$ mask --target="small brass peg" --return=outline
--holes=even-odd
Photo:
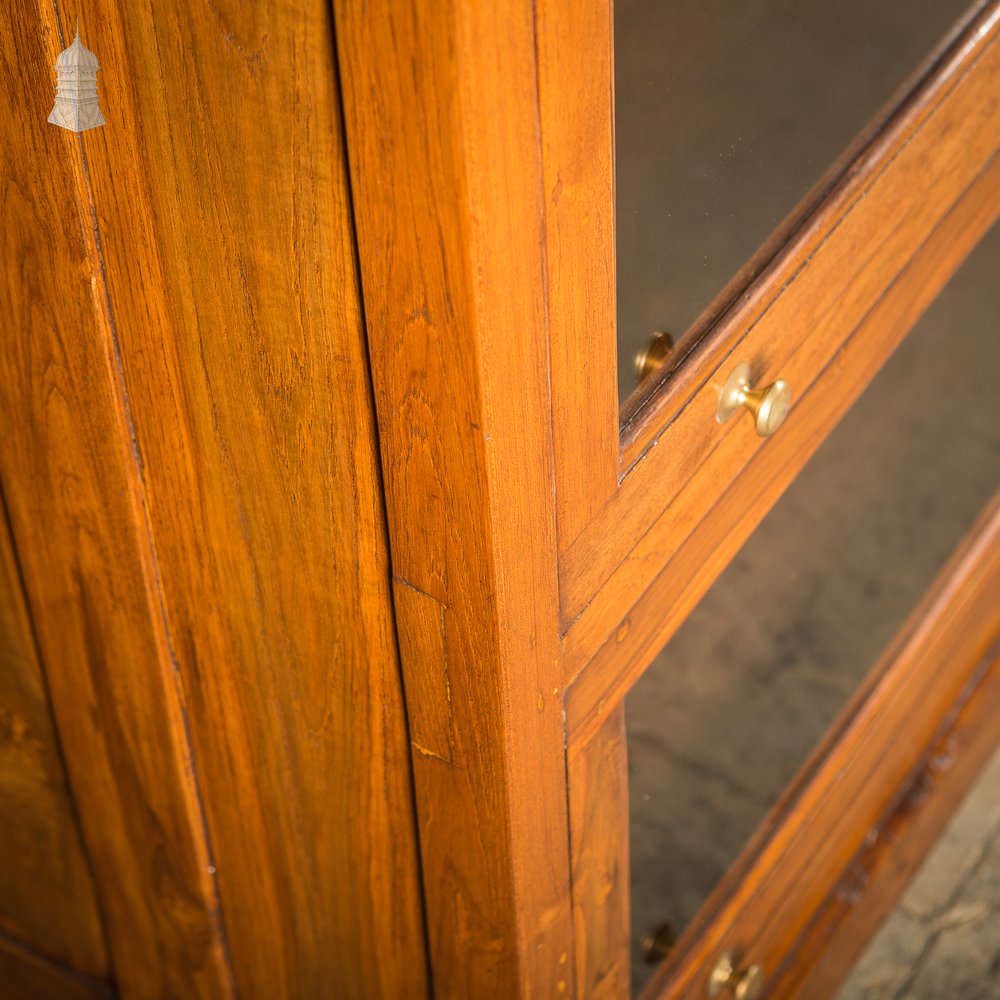
[[[640,943],[642,948],[645,961],[649,964],[656,964],[666,959],[676,943],[677,935],[672,923],[664,922],[657,925],[643,935]]]
[[[646,345],[635,357],[635,371],[637,382],[641,384],[664,368],[674,348],[674,341],[668,333],[662,332],[656,332],[650,338]]]
[[[764,987],[763,971],[759,965],[753,965],[738,971],[734,964],[732,951],[721,956],[712,970],[708,982],[707,995],[712,998],[720,996],[725,988],[735,1000],[758,1000]]]
[[[784,379],[778,379],[765,387],[758,389],[751,388],[749,380],[750,371],[749,364],[741,363],[730,375],[721,392],[716,416],[720,423],[727,421],[742,408],[746,408],[753,416],[757,434],[763,437],[772,435],[782,424],[787,416],[791,401],[791,389]]]

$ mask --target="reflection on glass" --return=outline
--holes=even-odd
[[[799,477],[630,694],[626,703],[630,786],[633,940],[664,920],[683,930],[871,667],[1000,483],[1000,346],[996,276],[1000,271],[1000,228],[996,226]],[[635,944],[632,967],[638,985],[651,973]]]
[[[968,0],[839,0],[832,2],[788,0],[614,0],[619,394],[623,402],[636,385],[634,359],[654,331],[665,330],[678,340],[780,222],[920,64],[968,6]]]

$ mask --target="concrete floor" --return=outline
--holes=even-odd
[[[633,935],[665,920],[686,925],[922,594],[1000,482],[1000,226],[988,235],[627,698],[632,837]],[[967,851],[945,855],[934,905],[909,904],[886,932],[891,937],[867,960],[868,977],[851,985],[857,998],[1000,996],[1000,984],[990,993],[941,992],[936,984],[949,964],[948,949],[963,963],[973,951],[984,969],[997,961],[997,913],[1000,897],[995,824],[973,821]],[[923,973],[879,993],[881,979],[924,952]],[[649,975],[636,947],[634,958],[637,986]],[[996,804],[996,779],[979,794]],[[968,870],[964,861],[982,855],[981,866]]]

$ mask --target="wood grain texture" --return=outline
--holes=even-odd
[[[185,738],[182,706],[155,589],[156,575],[142,511],[142,489],[114,367],[115,347],[101,313],[99,262],[93,257],[91,217],[71,165],[80,163],[81,138],[44,123],[51,106],[52,63],[62,46],[50,5],[5,5],[0,33],[0,119],[7,139],[0,168],[3,280],[0,284],[0,379],[5,389],[0,395],[0,476],[58,730],[107,929],[114,977],[124,994],[147,997],[230,995],[209,856]]]
[[[761,448],[735,481],[698,521],[697,527],[669,560],[641,598],[612,624],[610,636],[600,641],[600,631],[574,630],[566,637],[564,664],[573,683],[567,681],[566,708],[570,740],[585,739],[624,695],[715,580],[771,506],[859,395],[955,270],[1000,213],[1000,160],[998,156],[951,210],[821,374],[795,416],[781,431],[781,448]]]
[[[642,594],[715,499],[728,488],[757,451],[786,448],[787,431],[800,416],[803,396],[842,344],[891,285],[914,252],[994,155],[1000,139],[1000,44],[1000,8],[993,9],[966,35],[902,118],[895,120],[878,146],[785,253],[781,273],[768,274],[746,307],[726,319],[727,327],[666,384],[669,392],[686,392],[670,419],[637,452],[626,442],[621,486],[564,553],[561,569],[562,608],[565,627],[602,630],[605,639],[626,608]],[[733,366],[744,360],[750,362],[754,380],[763,384],[781,375],[791,383],[794,399],[787,427],[772,439],[758,439],[746,418],[719,425],[715,418],[718,394]],[[688,482],[696,483],[699,489],[679,495]]]
[[[22,947],[18,943],[0,936],[0,987],[4,1000],[109,1000],[113,995],[111,989],[104,983],[55,964]]]
[[[168,6],[94,1],[80,11],[101,60],[106,127],[85,135],[79,181],[92,199],[102,301],[132,422],[172,651],[183,690],[237,989],[242,997],[422,997],[428,992],[409,754],[391,606],[389,567],[341,129],[331,13],[325,0],[247,5],[230,0],[189,0]],[[65,28],[76,11],[60,3]]]
[[[0,492],[0,818],[0,932],[96,978],[107,978],[108,964],[103,931],[88,859],[85,855],[53,725],[47,692],[21,585],[20,574],[9,533],[3,497]]]
[[[553,414],[558,534],[562,553],[618,489],[619,437],[616,343],[613,78],[613,9],[608,0],[586,0],[569,5],[561,0],[541,0],[535,5],[545,222],[546,292]]]
[[[775,998],[813,1000],[833,997],[934,846],[978,776],[1000,744],[1000,655],[997,649],[985,668],[928,750],[920,766],[886,816],[870,832],[863,847],[823,905],[805,935],[799,939],[772,980],[770,995]]]
[[[629,794],[624,704],[619,706],[592,739],[570,755],[568,763],[573,882],[572,887],[577,998],[621,998],[631,995],[631,938],[629,884]]]
[[[434,990],[441,997],[556,997],[574,992],[552,462],[533,10],[530,2],[487,4],[382,0],[364,5],[334,4],[370,350],[380,433],[406,695],[413,708],[413,751]]]
[[[761,964],[766,977],[773,976],[822,908],[827,897],[861,849],[869,832],[886,813],[921,761],[950,712],[1000,641],[1000,498],[997,494],[824,740],[768,816],[647,987],[646,997],[701,998],[707,973],[723,950],[733,950],[740,962]]]

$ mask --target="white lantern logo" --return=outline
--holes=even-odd
[[[58,55],[55,66],[57,73],[57,91],[53,109],[47,121],[74,132],[79,132],[105,124],[98,100],[96,75],[100,68],[96,55],[81,44],[78,29],[73,43]]]

